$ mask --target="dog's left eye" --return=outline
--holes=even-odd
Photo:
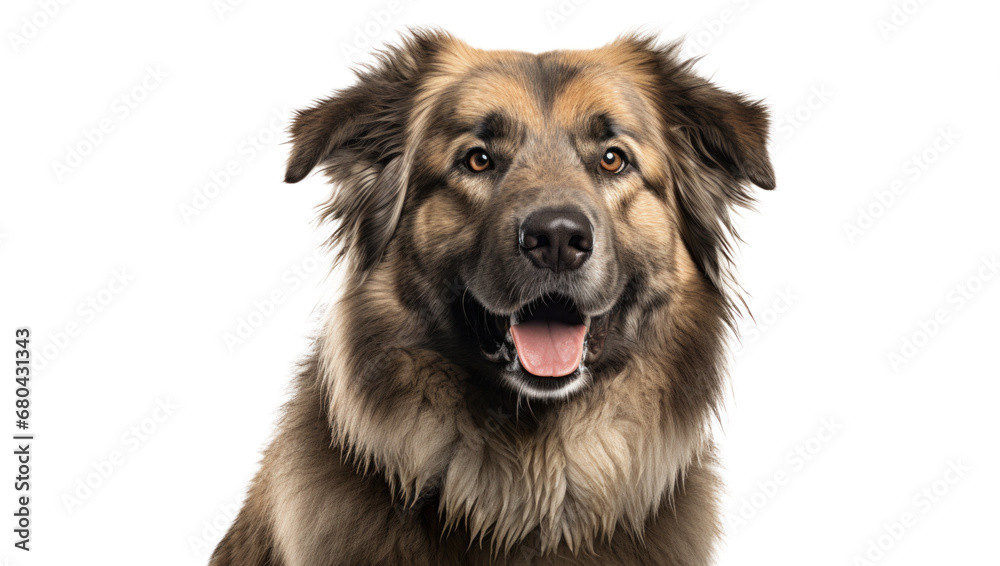
[[[470,170],[477,173],[482,172],[491,167],[492,161],[487,153],[482,149],[477,148],[470,151],[467,155],[467,165]]]
[[[600,163],[601,167],[605,170],[612,173],[618,173],[623,170],[627,162],[622,152],[617,148],[609,148],[604,154]]]

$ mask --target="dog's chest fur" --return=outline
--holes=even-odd
[[[581,445],[557,447],[554,439],[534,447],[538,452],[525,463],[513,452],[503,457],[501,445],[487,452],[483,446],[468,447],[470,460],[455,459],[448,469],[456,475],[406,501],[390,487],[378,469],[359,474],[352,457],[329,445],[329,431],[316,390],[304,389],[291,404],[285,428],[265,457],[265,466],[274,470],[267,483],[254,485],[272,506],[275,564],[317,565],[342,564],[538,565],[575,564],[706,565],[711,541],[700,536],[717,530],[713,514],[717,481],[711,469],[712,455],[706,451],[701,462],[690,463],[685,474],[635,528],[619,525],[609,537],[598,537],[591,543],[578,538],[575,550],[567,544],[552,546],[553,529],[560,529],[558,539],[567,542],[575,529],[587,528],[600,517],[579,517],[607,505],[622,505],[599,493],[595,469],[575,469],[567,459],[567,447],[608,461],[599,436],[578,439]],[[500,529],[507,520],[507,530],[523,527],[526,532],[513,533],[518,541],[497,545],[497,525],[474,525],[476,514],[469,520],[451,520],[443,510],[453,492],[476,490],[453,503],[502,510]],[[608,481],[621,482],[626,470],[603,466]],[[637,491],[618,495],[624,500],[643,501],[649,495]],[[573,501],[572,497],[594,497],[594,502]],[[539,518],[551,521],[546,527],[534,526]],[[487,498],[507,499],[499,507]]]

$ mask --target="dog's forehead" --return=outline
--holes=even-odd
[[[465,49],[444,53],[436,82],[450,118],[459,123],[471,126],[490,116],[505,115],[530,128],[555,126],[572,131],[591,128],[595,117],[607,118],[625,130],[639,132],[645,130],[654,116],[652,104],[647,98],[652,82],[641,66],[623,50],[606,47],[587,51],[555,51],[538,54],[510,51],[494,51]]]

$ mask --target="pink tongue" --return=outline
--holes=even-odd
[[[561,322],[544,320],[532,320],[511,326],[511,331],[520,362],[524,369],[535,376],[564,376],[573,373],[577,368],[582,357],[586,326],[581,324],[569,324]]]

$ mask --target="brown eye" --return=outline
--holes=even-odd
[[[600,165],[605,170],[614,173],[619,173],[625,166],[626,162],[622,153],[618,148],[611,148],[606,151],[601,160]]]
[[[487,170],[491,165],[491,160],[488,154],[483,149],[474,149],[469,154],[467,160],[467,164],[470,170],[478,173]]]

